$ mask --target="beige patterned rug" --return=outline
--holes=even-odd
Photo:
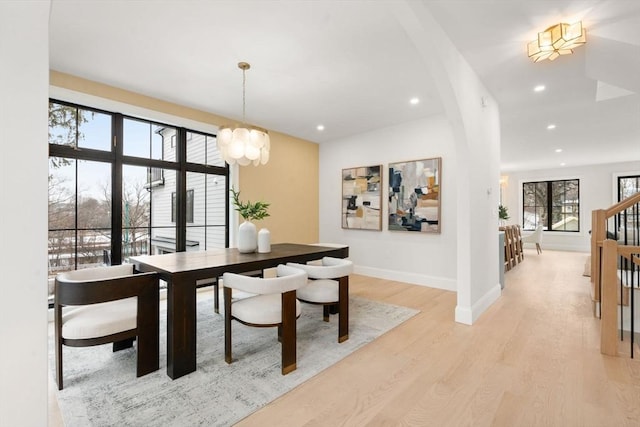
[[[224,338],[223,317],[214,313],[212,297],[199,298],[197,334],[197,371],[173,381],[166,374],[166,360],[165,311],[161,310],[160,370],[140,378],[135,377],[136,354],[133,349],[112,353],[111,345],[83,348],[63,347],[65,389],[57,393],[61,413],[66,426],[230,426],[415,315],[417,310],[355,298],[350,299],[350,329],[349,340],[341,344],[337,343],[337,319],[333,315],[330,323],[322,322],[321,307],[304,304],[297,326],[297,370],[285,376],[280,373],[280,347],[277,341],[275,328],[252,328],[233,322],[233,349],[234,363],[227,365],[224,361]],[[50,336],[50,370],[54,373],[53,340]]]

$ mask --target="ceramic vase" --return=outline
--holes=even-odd
[[[271,251],[270,240],[270,232],[267,228],[262,228],[258,233],[258,252],[261,253],[268,253]]]
[[[257,233],[255,224],[249,221],[245,221],[238,227],[238,251],[241,253],[251,253],[256,251],[257,245]]]

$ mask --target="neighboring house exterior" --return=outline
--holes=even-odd
[[[225,231],[226,227],[225,208],[226,188],[224,177],[188,172],[187,177],[186,213],[187,221],[187,251],[194,251],[225,247]],[[176,172],[171,170],[161,170],[152,168],[149,172],[149,186],[151,190],[151,254],[171,253],[175,251],[175,240]],[[202,134],[188,132],[187,137],[187,161],[191,163],[215,165],[224,165],[215,145],[215,139]],[[157,132],[162,136],[163,160],[176,161],[175,128],[162,128]]]

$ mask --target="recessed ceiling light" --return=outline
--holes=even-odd
[[[545,85],[538,85],[534,87],[534,91],[536,92],[540,92],[545,90]]]
[[[548,130],[551,130],[556,128],[556,125],[554,124],[549,124],[547,127]]]
[[[415,105],[419,104],[420,101],[419,98],[415,97],[413,98],[411,98],[409,102],[410,102],[411,105]]]
[[[563,162],[559,164],[561,165],[559,166],[564,166],[567,164]]]
[[[321,124],[317,126],[317,130],[319,131],[323,131],[325,129],[324,125]]]
[[[561,153],[563,150],[560,148],[559,148],[554,151],[557,153]]]

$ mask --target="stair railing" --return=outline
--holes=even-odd
[[[630,355],[633,359],[634,353],[635,327],[634,322],[635,317],[634,296],[636,289],[640,289],[640,284],[638,278],[640,274],[640,246],[619,245],[616,240],[605,239],[601,246],[602,250],[602,284],[600,296],[601,318],[601,354],[613,356],[618,356],[618,330],[620,330],[620,337],[622,341],[624,334],[623,305],[620,305],[620,328],[618,328],[618,307],[626,288],[630,289]],[[625,268],[621,271],[619,262],[621,258],[629,261]]]
[[[622,242],[626,245],[631,245],[640,246],[640,191],[607,209],[593,210],[592,212],[591,249],[591,270],[592,296],[594,315],[597,315],[600,307],[602,284],[602,253],[603,243],[608,237],[613,237],[617,240],[623,237]],[[608,230],[610,225],[612,225],[613,231]]]

